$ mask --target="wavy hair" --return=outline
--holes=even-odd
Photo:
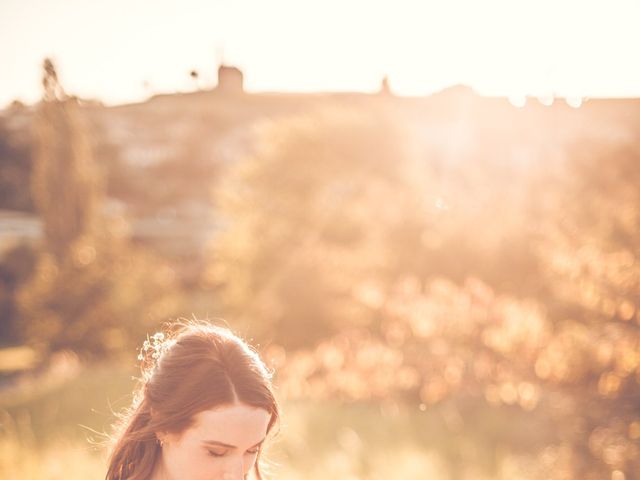
[[[196,414],[220,405],[240,403],[266,410],[271,416],[267,430],[268,434],[279,419],[279,411],[271,383],[271,374],[255,351],[244,341],[228,329],[202,322],[187,322],[171,325],[172,333],[156,333],[145,342],[139,357],[142,363],[142,377],[135,394],[133,404],[116,426],[116,432],[105,480],[149,480],[161,453],[161,448],[157,441],[156,432],[163,431],[179,434],[190,427]],[[259,455],[254,467],[256,478],[262,480]]]

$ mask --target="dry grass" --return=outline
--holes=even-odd
[[[0,479],[83,480],[102,479],[106,470],[106,435],[115,413],[127,405],[136,370],[126,365],[109,364],[86,366],[80,365],[74,356],[67,354],[54,362],[46,374],[26,380],[12,389],[0,391]],[[441,431],[433,430],[433,420],[426,412],[389,411],[372,404],[353,404],[298,402],[286,402],[283,406],[282,424],[267,453],[269,464],[266,470],[269,477],[282,480],[322,480],[329,478],[344,480],[381,480],[390,478],[448,480],[450,474],[438,449],[448,441]],[[471,465],[465,467],[461,480],[494,480],[502,477],[477,470]]]

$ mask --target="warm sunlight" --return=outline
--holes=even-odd
[[[640,61],[640,1],[634,0],[134,0],[0,0],[0,478],[51,480],[326,480],[640,480]]]

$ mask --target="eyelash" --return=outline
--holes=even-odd
[[[221,454],[219,454],[210,450],[208,450],[208,454],[211,456],[216,457],[222,457],[226,455],[226,452]],[[259,449],[255,449],[253,450],[248,450],[246,453],[251,455],[256,454],[258,453]]]

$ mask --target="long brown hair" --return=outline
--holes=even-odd
[[[157,441],[156,432],[180,433],[190,427],[196,414],[219,405],[239,403],[264,409],[271,414],[267,432],[271,431],[279,416],[278,408],[271,385],[271,375],[255,351],[246,343],[226,328],[216,326],[206,323],[192,322],[172,324],[166,332],[158,333],[147,339],[139,356],[142,363],[142,377],[132,405],[116,427],[120,433],[116,437],[110,457],[106,480],[149,480],[161,453],[161,448]],[[262,479],[259,456],[254,467],[257,478]]]

